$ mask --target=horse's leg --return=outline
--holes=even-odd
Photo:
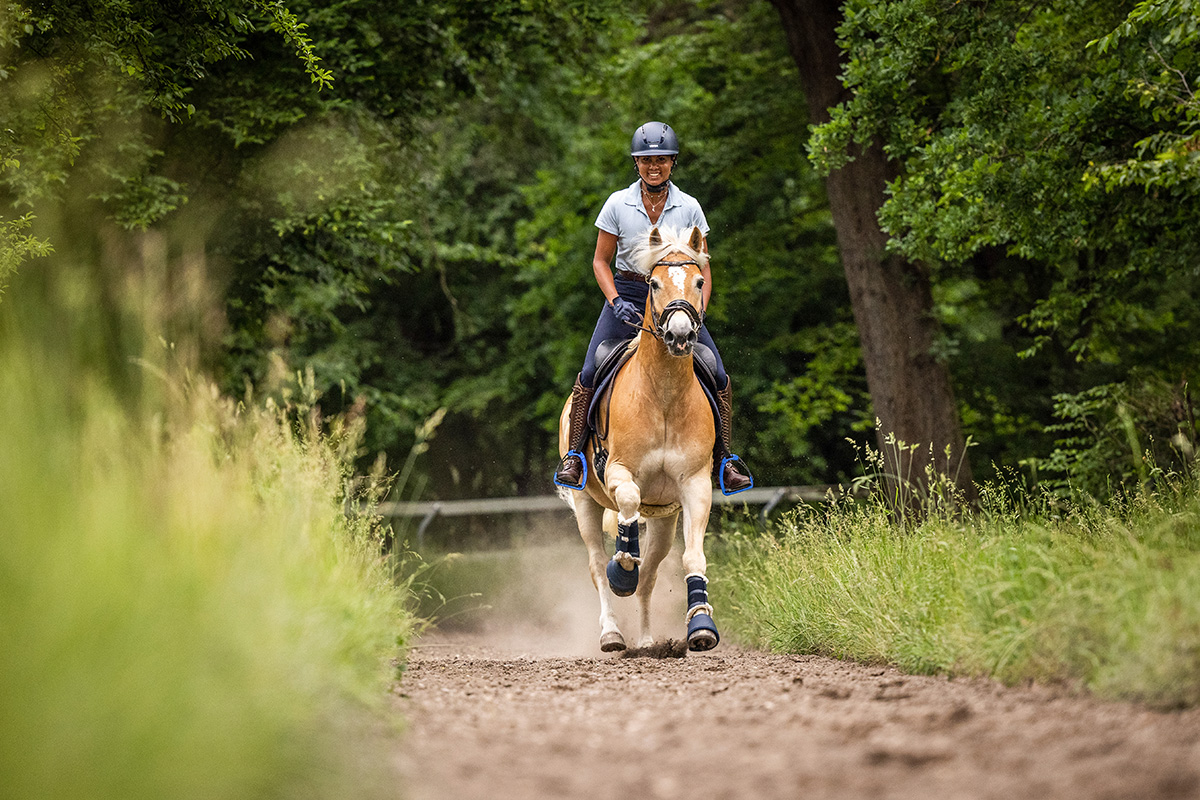
[[[706,472],[692,477],[682,487],[682,506],[684,541],[685,545],[682,561],[688,588],[688,609],[686,617],[689,649],[696,651],[709,650],[716,646],[720,638],[712,618],[712,609],[707,597],[706,559],[703,548],[705,534],[711,506],[712,489],[710,475]]]
[[[639,582],[636,593],[639,604],[640,620],[640,637],[638,643],[638,647],[650,647],[653,643],[650,609],[651,598],[656,582],[658,567],[672,546],[678,514],[674,514],[664,518],[648,519]]]
[[[609,585],[614,594],[624,597],[633,594],[637,587],[639,579],[638,566],[641,562],[639,537],[640,529],[640,489],[633,480],[632,473],[621,464],[610,464],[606,470],[607,488],[610,496],[615,500],[618,507],[618,528],[616,552],[606,568]]]
[[[607,555],[604,542],[603,523],[604,508],[583,491],[574,496],[574,507],[579,531],[587,549],[589,558],[589,570],[593,584],[599,594],[601,635],[600,640],[601,650],[605,652],[624,650],[626,646],[624,639],[618,628],[606,575]]]

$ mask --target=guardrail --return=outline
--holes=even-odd
[[[566,512],[570,509],[558,495],[539,495],[533,496],[442,501],[418,501],[381,503],[376,512],[385,517],[421,517],[417,531],[417,545],[423,545],[425,532],[431,523],[439,517],[485,516],[517,513]],[[713,494],[713,506],[761,505],[759,516],[764,520],[780,503],[821,502],[831,495],[840,496],[849,491],[848,487],[837,485],[757,487],[727,497],[716,490]]]

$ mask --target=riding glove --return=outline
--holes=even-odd
[[[636,325],[640,325],[642,320],[642,315],[634,303],[622,297],[618,296],[609,303],[618,319],[630,324]]]

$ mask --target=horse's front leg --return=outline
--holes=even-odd
[[[706,571],[707,563],[703,548],[706,529],[711,508],[712,494],[711,480],[708,473],[704,472],[690,478],[682,488],[682,504],[684,544],[682,559],[688,590],[688,610],[686,616],[688,644],[690,650],[703,651],[711,649],[718,644],[720,637],[712,618],[713,609],[708,600]]]
[[[600,600],[601,651],[606,652],[624,650],[626,645],[616,621],[611,594],[607,585],[606,570],[607,555],[604,542],[603,521],[604,508],[584,492],[578,492],[573,500],[578,529],[588,551],[590,575]]]
[[[642,555],[641,574],[636,593],[639,602],[640,622],[640,637],[638,643],[638,647],[650,647],[653,643],[650,608],[652,594],[655,586],[658,568],[672,546],[678,515],[674,514],[668,517],[647,520],[645,539],[645,547]]]
[[[618,463],[610,463],[606,470],[606,480],[608,493],[615,501],[618,508],[618,528],[615,554],[607,567],[607,578],[613,593],[619,596],[629,596],[637,589],[639,578],[639,566],[642,561],[640,551],[640,490],[629,469]]]

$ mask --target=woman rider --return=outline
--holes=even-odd
[[[706,237],[710,229],[700,204],[669,181],[679,151],[676,133],[663,122],[647,122],[634,132],[630,151],[640,178],[628,187],[613,193],[605,203],[595,223],[599,231],[593,262],[594,276],[606,299],[590,342],[585,362],[573,389],[569,433],[569,450],[554,475],[555,484],[581,490],[584,472],[581,456],[588,432],[587,414],[595,389],[596,351],[602,341],[631,338],[638,332],[649,291],[645,278],[635,271],[629,259],[634,246],[646,238],[651,228],[660,224],[686,230],[697,226]],[[716,359],[717,404],[720,417],[714,451],[714,473],[725,493],[730,494],[750,488],[754,481],[742,461],[730,453],[732,396],[729,380],[716,347],[706,327],[699,328],[699,342],[710,348]],[[710,266],[703,266],[703,314],[712,291]],[[615,256],[616,276],[609,270]]]

